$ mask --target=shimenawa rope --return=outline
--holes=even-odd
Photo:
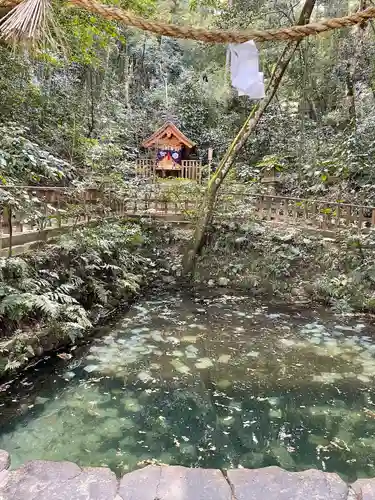
[[[375,17],[375,10],[374,6],[341,18],[332,18],[307,24],[275,29],[264,30],[252,29],[245,31],[215,30],[176,25],[154,20],[147,19],[120,8],[99,3],[95,0],[70,0],[71,3],[92,13],[98,14],[107,19],[121,22],[126,25],[156,34],[170,37],[195,40],[210,43],[240,43],[252,40],[259,42],[274,41],[296,40],[310,36],[363,23]],[[13,7],[21,2],[18,0],[0,0],[0,7]]]

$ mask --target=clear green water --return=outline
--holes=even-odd
[[[374,328],[358,320],[332,316],[320,312],[273,311],[242,297],[202,298],[196,299],[174,295],[146,302],[132,308],[127,315],[89,346],[72,351],[73,357],[68,361],[49,360],[22,378],[2,388],[0,395],[0,447],[11,452],[14,467],[29,459],[68,459],[83,465],[108,465],[118,473],[135,468],[139,462],[154,459],[163,463],[208,467],[257,467],[279,465],[290,470],[313,468],[337,472],[348,479],[375,474],[375,418],[366,410],[375,411],[375,355]]]

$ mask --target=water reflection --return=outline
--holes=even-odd
[[[119,472],[134,468],[143,460],[155,459],[161,462],[204,467],[260,467],[275,464],[294,471],[312,467],[339,472],[347,478],[374,474],[375,452],[375,413],[374,378],[375,374],[373,330],[364,323],[342,320],[317,313],[275,312],[238,297],[193,300],[174,296],[133,307],[129,314],[105,335],[93,343],[85,355],[75,357],[61,369],[47,368],[35,379],[25,379],[5,392],[2,399],[0,447],[11,451],[14,466],[30,458],[67,459],[86,465],[107,465]]]

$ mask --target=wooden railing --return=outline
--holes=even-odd
[[[107,195],[95,188],[79,191],[75,189],[60,187],[3,186],[0,189],[0,248],[10,248],[17,243],[16,235],[23,235],[28,234],[28,241],[47,239],[50,229],[62,231],[66,228],[88,223],[93,220],[97,220],[104,217],[113,210]],[[35,234],[35,238],[31,235]]]
[[[181,169],[179,169],[180,175],[181,178],[196,181],[200,183],[202,180],[202,162],[198,160],[183,160],[181,163]],[[137,177],[154,181],[157,175],[156,172],[157,163],[153,159],[139,158],[136,162],[136,173]]]
[[[334,230],[349,229],[363,231],[375,225],[375,207],[334,202],[325,200],[313,200],[298,198],[263,195],[250,195],[235,193],[228,191],[221,194],[218,201],[218,209],[222,216],[226,214],[233,218],[254,218],[258,220],[264,220],[293,225],[307,226],[325,230]]]
[[[202,180],[202,163],[201,161],[193,160],[183,160],[181,163],[182,170],[181,175],[182,178],[187,179],[194,180],[200,183]]]
[[[11,235],[30,233],[36,233],[55,228],[72,227],[109,217],[139,216],[144,217],[170,217],[174,219],[191,221],[198,216],[203,189],[198,185],[194,193],[178,188],[175,194],[161,185],[150,184],[142,187],[130,186],[122,196],[118,189],[110,188],[102,190],[92,188],[79,191],[72,188],[54,187],[8,186],[0,188],[0,246],[12,246]],[[355,232],[365,232],[375,226],[375,207],[326,201],[267,195],[254,195],[238,191],[233,191],[227,188],[220,194],[216,207],[214,220],[267,221],[274,223],[309,228],[337,233],[343,230]],[[15,205],[10,194],[18,201]]]
[[[156,165],[154,160],[152,159],[147,159],[141,158],[136,160],[136,175],[138,178],[154,180],[156,175],[155,168]]]

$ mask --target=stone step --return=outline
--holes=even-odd
[[[261,469],[234,469],[225,471],[219,470],[195,468],[187,468],[179,466],[151,465],[126,474],[119,480],[110,469],[103,467],[80,467],[70,462],[53,462],[38,460],[28,462],[18,469],[9,470],[10,462],[8,453],[0,450],[0,500],[375,500],[375,479],[361,479],[349,486],[336,474],[319,471],[314,469],[301,472],[288,472],[278,467],[269,467]]]

